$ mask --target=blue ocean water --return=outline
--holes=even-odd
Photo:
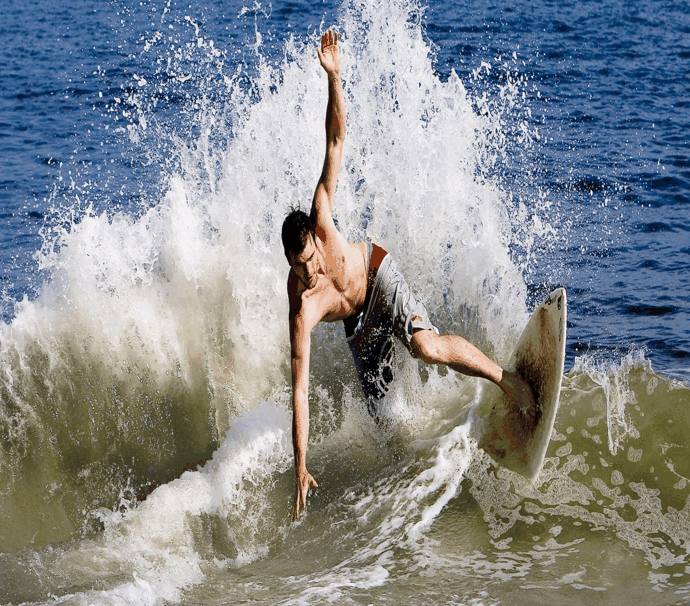
[[[346,0],[343,4],[185,0],[38,1],[28,8],[17,0],[4,0],[0,40],[0,282],[2,293],[0,337],[0,603],[83,604],[362,603],[385,601],[420,604],[573,603],[687,603],[690,590],[690,464],[686,455],[690,358],[690,5],[659,0],[492,3]],[[286,207],[311,197],[322,157],[324,83],[313,52],[320,32],[334,24],[342,33],[349,143],[340,178],[335,218],[348,237],[374,238],[391,249],[442,330],[459,332],[500,360],[507,357],[531,309],[556,286],[566,286],[569,302],[567,355],[560,410],[542,474],[534,485],[490,463],[457,420],[482,391],[481,383],[407,364],[389,415],[413,434],[384,433],[365,416],[352,364],[337,326],[316,332],[312,373],[310,470],[321,484],[300,524],[288,520],[293,487],[284,260],[277,235]]]

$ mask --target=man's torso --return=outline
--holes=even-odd
[[[316,322],[323,321],[330,322],[344,320],[358,313],[365,301],[367,288],[367,262],[366,243],[349,244],[338,234],[339,241],[330,245],[319,238],[315,239],[320,260],[317,282],[313,288],[306,288],[300,281],[292,269],[288,278],[288,294],[290,301],[291,314],[305,313],[308,309],[309,315],[316,318]]]

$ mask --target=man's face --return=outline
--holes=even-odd
[[[290,264],[293,270],[302,284],[308,289],[315,288],[317,281],[317,272],[318,268],[317,255],[317,249],[312,236],[310,236],[304,249],[299,255],[290,255]]]

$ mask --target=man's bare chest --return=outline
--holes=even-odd
[[[307,304],[316,308],[317,314],[323,321],[328,322],[341,321],[355,314],[361,304],[358,290],[346,288],[342,281],[337,281],[321,275],[316,287],[311,291],[303,293],[303,301]],[[308,301],[304,301],[305,296]]]

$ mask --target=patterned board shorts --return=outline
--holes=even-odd
[[[344,321],[347,341],[351,350],[371,415],[378,421],[380,400],[387,394],[394,377],[395,336],[411,353],[411,341],[414,329],[425,329],[436,330],[429,318],[426,308],[415,297],[393,258],[379,247],[368,243],[368,252],[370,259],[370,273],[365,303],[359,314]]]

